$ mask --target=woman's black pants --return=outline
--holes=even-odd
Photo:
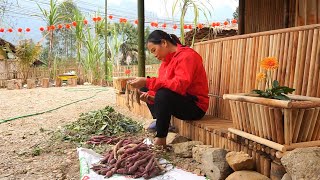
[[[160,88],[156,93],[155,97],[154,104],[147,104],[152,115],[155,120],[156,118],[156,130],[157,132],[156,137],[163,138],[167,136],[171,118],[172,115],[182,120],[198,120],[202,118],[206,113],[196,105],[197,97],[191,95],[183,96],[177,93],[165,88]],[[139,89],[144,92],[148,91],[147,87]]]

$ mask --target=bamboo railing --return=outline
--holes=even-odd
[[[320,23],[314,25],[310,25],[270,31],[250,34],[235,36],[221,39],[213,40],[195,44],[194,48],[203,58],[204,62],[204,66],[206,70],[209,83],[209,94],[210,98],[209,107],[207,114],[226,119],[231,119],[231,114],[228,100],[222,100],[223,94],[242,93],[248,93],[257,88],[261,89],[265,86],[264,82],[260,83],[256,81],[256,74],[261,71],[259,62],[262,58],[270,56],[275,57],[279,60],[279,67],[273,75],[273,78],[278,80],[280,84],[297,89],[293,94],[316,97],[320,97]]]

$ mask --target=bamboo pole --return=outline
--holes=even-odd
[[[239,103],[239,107],[240,111],[237,113],[240,113],[241,118],[240,121],[242,121],[243,130],[246,132],[249,132],[247,126],[250,124],[247,123],[247,119],[245,115],[243,104],[244,103]]]
[[[267,146],[271,148],[275,149],[279,151],[284,152],[286,151],[285,146],[282,145],[269,140],[265,139],[262,138],[245,132],[232,128],[228,128],[228,131],[235,134],[248,139],[253,141]]]
[[[275,124],[277,135],[277,140],[276,142],[280,144],[284,144],[284,135],[283,122],[282,113],[281,109],[274,109],[274,114]]]
[[[303,124],[302,122],[301,124],[297,140],[297,142],[302,142],[304,135],[306,132],[307,127],[309,122],[310,117],[311,118],[314,111],[315,110],[310,109],[306,109],[302,120],[303,120]]]
[[[268,137],[267,127],[267,123],[265,119],[264,113],[264,109],[262,105],[257,105],[256,107],[258,108],[259,118],[260,120],[263,133],[263,136],[260,136],[266,139],[270,139]]]
[[[292,142],[292,118],[293,120],[292,113],[292,109],[284,109],[284,135],[285,143],[286,145],[290,145]]]
[[[299,112],[296,122],[295,122],[293,127],[294,129],[293,139],[292,142],[295,143],[297,142],[298,136],[300,134],[300,130],[302,129],[300,129],[303,118],[305,113],[305,109],[300,109]]]
[[[311,54],[310,67],[309,71],[310,71],[308,80],[307,95],[308,96],[315,96],[316,94],[314,90],[314,88],[312,88],[313,83],[314,85],[314,80],[317,73],[317,69],[315,68],[316,64],[316,60],[317,56],[316,51],[317,53],[317,45],[318,43],[320,47],[319,38],[319,31],[315,29],[314,32],[313,37],[314,39],[312,43]],[[320,58],[318,55],[318,59]]]
[[[315,111],[311,120],[311,121],[308,131],[307,131],[308,133],[306,141],[311,141],[312,139],[313,132],[316,130],[315,127],[315,126],[317,122],[320,108],[318,107],[319,108],[315,108]]]
[[[254,121],[253,112],[251,107],[252,103],[245,103],[247,107],[247,110],[249,122],[251,133],[251,134],[256,135],[257,135],[256,133]]]
[[[305,46],[306,48],[306,55],[304,59],[304,70],[302,86],[302,90],[301,94],[304,95],[308,94],[307,93],[308,83],[307,79],[308,80],[309,73],[311,73],[313,72],[310,72],[311,56],[312,46],[312,42],[314,37],[313,36],[313,31],[315,30],[310,30],[305,32],[308,33],[307,37],[307,46]]]
[[[240,94],[240,93],[238,94],[225,94],[223,95],[223,99],[233,100],[238,101],[244,101],[248,102],[257,103],[263,105],[264,105],[281,108],[291,108],[291,106],[292,106],[290,101],[286,101],[271,99],[263,98],[259,97],[255,97],[244,94]]]
[[[290,145],[284,145],[284,148],[288,151],[290,151],[297,148],[302,148],[313,147],[320,146],[320,142],[319,140],[317,141],[310,141],[306,142],[294,143]]]
[[[263,127],[261,118],[258,104],[254,104],[253,108],[254,108],[255,117],[258,127],[258,131],[259,137],[264,137]]]
[[[285,85],[288,85],[285,80],[286,78],[286,67],[288,59],[289,47],[290,33],[288,32],[285,33],[284,44],[284,52],[283,63],[281,68],[282,70],[281,75],[281,79],[280,77],[281,81],[279,82],[281,82]]]
[[[266,116],[269,118],[267,118],[270,123],[271,132],[271,136],[272,136],[271,140],[277,142],[277,136],[275,123],[274,118],[275,120],[274,115],[274,109],[272,108],[267,108],[268,110],[268,114],[270,115]]]
[[[303,142],[307,141],[308,134],[310,129],[310,127],[312,124],[312,120],[316,111],[315,112],[315,108],[311,108],[310,110],[309,108],[310,112],[309,117],[308,115],[306,119],[304,119],[304,125],[305,125],[303,130],[304,130],[302,134],[302,138],[300,142],[299,140],[300,143],[302,141]]]
[[[207,41],[203,42],[196,43],[195,45],[207,44],[212,43],[223,41],[226,41],[238,39],[243,39],[260,36],[270,35],[274,34],[291,32],[307,30],[312,29],[320,29],[320,24],[314,24],[312,25],[300,26],[296,27],[280,29],[268,31],[263,32],[253,33],[242,35],[235,36],[223,38],[212,40]]]
[[[320,114],[319,112],[318,117],[316,117],[316,124],[315,124],[313,133],[312,137],[312,141],[319,140],[317,135],[318,135],[319,132],[320,134]]]

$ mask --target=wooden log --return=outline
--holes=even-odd
[[[290,101],[286,101],[271,99],[264,98],[258,97],[253,97],[252,95],[241,93],[243,94],[238,93],[240,94],[225,94],[223,95],[223,99],[225,99],[237,101],[242,101],[254,103],[275,107],[282,108],[291,108],[292,105]]]
[[[57,77],[55,80],[55,87],[61,87],[62,85],[62,80],[61,79]]]
[[[271,130],[272,132],[271,127],[272,125],[271,124],[269,112],[269,107],[265,106],[262,106],[263,109],[261,110],[263,110],[264,120],[266,123],[266,128],[269,141],[270,140],[272,140],[272,134]]]
[[[270,177],[271,162],[271,160],[269,158],[265,157],[263,163],[263,175],[268,176],[266,177]]]
[[[43,78],[42,81],[42,88],[49,88],[49,78]]]
[[[27,87],[28,89],[32,89],[36,87],[35,80],[36,79],[27,79]]]
[[[261,105],[258,106],[258,107],[260,111],[259,115],[260,114],[261,123],[263,131],[263,138],[268,139],[270,139],[268,132],[268,127],[267,127],[268,125],[266,121],[265,116],[264,107]]]
[[[295,143],[296,143],[298,139],[298,135],[300,134],[301,126],[302,121],[305,113],[305,109],[300,109],[298,115],[298,116],[295,123],[294,122],[293,137],[292,142]]]
[[[273,180],[281,180],[283,176],[286,172],[285,168],[280,164],[275,162],[271,162],[270,178]]]
[[[284,148],[288,151],[298,148],[301,148],[314,147],[320,146],[320,140],[316,141],[310,141],[306,142],[294,143],[290,145],[284,145]]]
[[[285,152],[286,151],[285,146],[262,138],[245,132],[232,128],[228,128],[228,132],[229,130],[230,132],[240,136],[256,142],[267,146],[271,148],[275,149],[279,151]]]

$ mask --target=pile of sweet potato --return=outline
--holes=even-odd
[[[161,166],[158,161],[155,154],[150,147],[142,142],[142,141],[126,139],[122,139],[114,146],[112,150],[106,152],[101,160],[98,164],[93,165],[92,169],[97,173],[105,176],[110,177],[114,174],[120,174],[129,175],[133,178],[137,178],[142,177],[148,179],[156,176],[160,174],[166,170]]]

